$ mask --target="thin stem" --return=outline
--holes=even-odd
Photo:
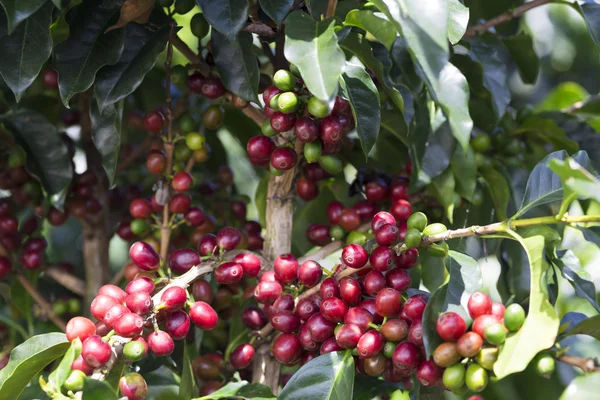
[[[54,324],[64,332],[66,329],[66,323],[58,316],[53,312],[51,306],[24,275],[18,274],[16,276],[17,279],[42,310]]]
[[[334,16],[335,15],[335,11],[337,6],[338,0],[329,0],[327,9],[326,14],[326,18],[330,18]]]
[[[592,358],[585,358],[566,354],[556,358],[556,360],[566,364],[580,368],[583,372],[588,373],[600,371],[600,365],[596,359]]]
[[[45,275],[51,278],[58,283],[72,292],[78,295],[83,296],[85,295],[85,282],[81,280],[75,276],[65,272],[56,267],[49,267],[44,271]]]

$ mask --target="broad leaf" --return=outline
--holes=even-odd
[[[469,20],[469,9],[462,4],[459,0],[448,0],[448,38],[451,43],[455,44],[459,42],[466,31]]]
[[[513,232],[509,232],[525,249],[529,261],[531,278],[530,285],[529,308],[528,314],[522,327],[517,333],[507,339],[494,366],[494,372],[499,379],[516,372],[523,371],[534,357],[542,350],[549,348],[554,344],[559,329],[559,318],[554,308],[550,303],[543,278],[549,266],[544,259],[544,249],[545,241],[544,236],[540,235],[537,229],[533,229],[529,232],[531,236],[524,238]]]
[[[345,71],[340,82],[343,91],[350,103],[356,125],[357,133],[366,158],[375,143],[379,132],[381,116],[378,91],[370,76],[363,67],[347,63]]]
[[[269,17],[279,25],[282,23],[294,2],[293,0],[259,0],[260,7]]]
[[[475,191],[477,183],[477,169],[474,151],[469,147],[465,153],[462,147],[457,146],[454,153],[450,164],[455,178],[455,191],[462,197],[470,201]]]
[[[5,399],[17,399],[23,390],[35,376],[41,372],[46,366],[64,354],[68,349],[70,345],[64,333],[48,333],[32,337],[13,349],[10,354],[10,358],[8,363],[0,372],[0,392]]]
[[[95,380],[89,377],[86,377],[84,383],[82,400],[117,400],[117,396],[113,390],[106,382],[102,381]]]
[[[25,91],[33,82],[38,75],[42,67],[49,57],[52,50],[52,40],[49,29],[52,19],[52,4],[47,3],[21,24],[9,36],[6,25],[0,23],[0,72],[4,80],[14,94],[18,103]]]
[[[73,172],[67,147],[56,128],[41,115],[33,111],[25,109],[20,109],[15,112],[6,116],[4,122],[13,134],[16,141],[25,151],[27,155],[27,170],[39,178],[45,190],[51,194],[56,194],[62,191],[71,181]]]
[[[594,282],[592,281],[589,273],[582,268],[579,258],[569,249],[562,254],[560,259],[556,258],[551,261],[561,270],[562,275],[571,285],[575,290],[576,295],[586,300],[600,313],[600,308],[596,301],[596,290]]]
[[[579,197],[590,198],[600,201],[600,182],[587,170],[578,162],[573,158],[568,158],[563,160],[556,159],[550,160],[549,166],[551,170],[559,176],[563,184],[563,198],[561,207],[558,213],[560,217],[566,213],[571,202]],[[575,154],[580,156],[579,160],[588,165],[590,164],[586,152]]]
[[[198,395],[198,388],[196,384],[196,380],[195,375],[192,369],[190,353],[190,346],[193,346],[193,344],[189,344],[185,340],[183,346],[182,369],[181,379],[179,391],[179,396],[183,398],[189,399],[194,397]]]
[[[430,191],[436,199],[444,208],[445,214],[451,224],[453,221],[454,201],[455,183],[455,179],[451,169],[449,167],[441,174],[433,179],[430,188],[429,186]]]
[[[328,7],[329,0],[306,0],[306,4],[311,15],[314,19],[319,21],[324,18]]]
[[[125,42],[121,56],[116,64],[102,67],[96,76],[95,93],[99,109],[103,111],[109,105],[115,103],[129,95],[139,86],[146,75],[154,66],[159,54],[163,51],[168,40],[170,29],[168,21],[162,12],[155,10],[150,16],[150,23],[143,25],[135,23],[129,23],[125,28]]]
[[[535,112],[554,111],[559,111],[572,105],[577,102],[586,100],[589,96],[588,91],[576,82],[565,82],[558,85],[545,96],[544,100],[535,107]]]
[[[347,400],[352,398],[355,371],[354,360],[350,350],[342,352],[333,352],[322,355],[312,360],[300,368],[292,377],[279,395],[278,400]]]
[[[260,180],[256,188],[254,200],[258,215],[258,222],[262,225],[260,226],[265,226],[266,222],[266,201],[268,184],[269,178],[269,174],[265,174]]]
[[[438,316],[442,313],[448,311],[455,312],[461,315],[467,322],[471,321],[470,317],[467,311],[467,303],[472,293],[480,290],[482,283],[482,277],[481,270],[477,262],[469,256],[465,254],[451,250],[448,255],[445,261],[449,274],[449,280],[435,292],[433,294],[428,302],[423,315],[423,339],[428,359],[435,349],[442,341],[437,334],[435,326]]]
[[[220,399],[233,398],[253,400],[265,400],[276,399],[276,396],[272,394],[272,393],[268,386],[254,383],[249,383],[246,381],[240,381],[236,382],[231,382],[209,395],[201,397],[194,400],[216,400]]]
[[[586,23],[588,31],[591,37],[598,46],[600,46],[600,5],[591,1],[587,1],[583,4],[579,4],[576,2],[570,4],[581,13]]]
[[[582,320],[574,325],[568,328],[566,332],[566,336],[581,334],[587,335],[595,338],[600,341],[600,315],[596,315]]]
[[[516,135],[519,134],[533,136],[540,141],[550,143],[554,149],[566,150],[569,153],[576,153],[579,149],[577,142],[567,136],[566,132],[561,128],[552,120],[540,118],[536,116],[532,116],[528,118],[516,129],[512,133]]]
[[[397,34],[396,30],[393,26],[382,13],[378,13],[368,10],[359,10],[355,9],[350,11],[346,16],[344,23],[344,25],[357,27],[363,29],[371,34],[386,47],[387,50],[390,50],[396,38]]]
[[[123,106],[122,103],[106,107],[102,113],[98,108],[96,102],[92,102],[90,113],[92,124],[92,139],[95,145],[102,157],[102,162],[111,186],[114,181],[121,140],[121,126]]]
[[[111,65],[117,63],[123,50],[124,44],[124,29],[117,29],[104,33],[119,14],[119,8],[103,7],[101,2],[88,1],[73,7],[67,14],[66,18],[70,28],[70,34],[68,38],[57,46],[54,53],[55,65],[59,75],[59,90],[64,106],[69,108],[69,101],[75,94],[85,91],[91,87],[99,69],[106,65]]]
[[[595,226],[587,227],[578,226],[578,228],[583,234],[585,239],[590,242],[594,243],[600,246],[600,228],[599,226]]]
[[[286,38],[284,52],[286,59],[297,66],[306,86],[311,93],[326,104],[330,110],[338,91],[338,83],[345,66],[345,56],[339,45],[334,29],[336,21],[332,20],[318,22],[314,20],[307,14],[296,10],[286,18]]]
[[[52,385],[54,389],[60,391],[60,389],[72,371],[71,366],[74,360],[81,354],[82,348],[82,344],[80,338],[74,339],[59,365],[49,376],[49,380],[48,383]]]
[[[518,35],[502,38],[501,40],[515,62],[519,71],[521,77],[524,83],[531,84],[535,83],[539,70],[539,60],[534,50],[532,37],[523,33]]]
[[[506,66],[495,47],[481,40],[476,40],[471,43],[471,58],[480,63],[482,67],[483,83],[484,87],[489,91],[492,97],[492,105],[498,119],[502,118],[511,99],[511,94],[507,82],[507,73]]]
[[[248,17],[249,6],[247,0],[221,0],[216,2],[211,0],[195,0],[200,7],[207,21],[218,31],[226,36],[229,40],[234,41],[237,35],[245,25]]]
[[[595,372],[575,377],[569,384],[560,397],[559,400],[588,400],[597,397],[598,393],[598,387],[600,387],[600,372]],[[600,32],[598,32],[599,36]]]
[[[235,94],[249,101],[257,101],[256,94],[258,90],[259,75],[258,62],[256,57],[252,51],[252,34],[245,32],[239,33],[236,41],[230,41],[226,36],[221,34],[218,31],[211,34],[212,49],[215,63],[226,88]]]
[[[493,202],[498,220],[505,220],[507,217],[507,208],[510,195],[510,187],[505,177],[495,169],[488,168],[481,171],[485,183],[487,187]]]
[[[9,34],[13,32],[21,22],[22,22],[38,11],[46,2],[46,0],[0,0],[0,4],[4,10]],[[50,13],[51,9],[46,11]]]

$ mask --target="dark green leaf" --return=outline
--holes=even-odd
[[[42,7],[47,0],[0,0],[0,4],[4,10],[6,15],[8,30],[9,34],[13,32],[20,23],[28,18]]]
[[[446,216],[451,224],[453,221],[454,201],[455,179],[451,169],[447,168],[444,172],[433,179],[430,187],[430,191],[436,199],[444,208]]]
[[[539,70],[539,60],[534,50],[532,37],[523,33],[518,35],[502,38],[501,40],[515,62],[519,71],[521,77],[524,83],[533,84],[537,78]]]
[[[100,110],[104,111],[107,106],[115,103],[129,95],[139,86],[146,75],[154,66],[159,55],[164,49],[169,37],[170,27],[167,19],[163,13],[155,9],[151,16],[148,24],[142,25],[135,23],[130,23],[125,26],[125,42],[121,56],[116,64],[102,67],[96,76],[95,89],[95,94]]]
[[[507,76],[506,65],[501,59],[497,49],[493,46],[481,40],[476,40],[471,43],[472,58],[481,64],[483,76],[483,85],[490,93],[492,97],[492,104],[495,112],[498,119],[502,118],[511,99],[511,94],[507,82]]]
[[[419,255],[419,259],[421,274],[421,279],[424,286],[433,294],[445,281],[444,264],[444,259],[430,255],[428,251],[422,251]]]
[[[351,64],[347,64],[341,82],[342,89],[350,103],[356,124],[356,129],[366,158],[370,151],[375,144],[380,127],[380,112],[379,97],[377,89],[371,78],[363,67]]]
[[[29,171],[39,178],[45,190],[51,194],[56,194],[62,191],[71,181],[73,172],[67,147],[56,128],[42,116],[30,110],[22,109],[8,115],[4,121],[8,128],[13,134],[18,144],[23,147],[27,155],[27,167]]]
[[[598,388],[600,385],[600,372],[596,372],[588,374],[575,377],[569,384],[558,400],[588,400],[597,396],[598,394]],[[600,35],[599,31],[597,35]]]
[[[123,107],[121,103],[114,105],[107,106],[102,113],[98,108],[96,102],[93,102],[91,109],[92,131],[93,129],[92,139],[95,145],[102,157],[103,166],[109,179],[109,184],[112,185],[115,176],[121,140],[121,124]]]
[[[600,313],[600,308],[596,301],[596,289],[594,283],[586,270],[582,268],[579,258],[569,249],[562,254],[560,259],[556,258],[553,261],[561,271],[562,275],[571,285],[575,290],[576,295],[586,300]]]
[[[239,33],[236,41],[231,41],[224,35],[214,31],[211,36],[211,41],[215,63],[226,88],[235,94],[249,101],[257,101],[256,94],[258,90],[259,75],[258,64],[257,60],[252,51],[252,34],[245,32]]]
[[[492,1],[484,0],[463,0],[464,4],[469,8],[471,22],[482,20],[488,20],[505,12],[509,12],[518,6],[524,3],[525,0],[496,0]],[[505,22],[494,27],[496,31],[504,35],[512,34],[519,28],[519,19],[514,19]]]
[[[78,338],[74,339],[59,365],[49,376],[48,383],[52,385],[55,390],[60,391],[60,389],[72,371],[71,366],[74,360],[81,354],[82,346],[81,340]]]
[[[477,180],[477,170],[474,151],[469,147],[465,153],[462,147],[457,146],[453,155],[450,165],[455,177],[455,190],[460,196],[470,201],[475,191]]]
[[[596,44],[596,45],[600,45],[600,5],[596,3],[587,0],[584,4],[572,3],[572,5],[575,9],[579,9],[586,23],[588,31],[590,35]]]
[[[579,197],[595,199],[596,201],[600,201],[600,183],[596,177],[577,161],[573,158],[568,158],[564,160],[555,159],[549,160],[549,168],[560,177],[563,187],[563,198],[559,214],[561,217],[566,213],[571,202]],[[586,152],[581,152],[576,154],[584,164],[589,165],[589,160]]]
[[[104,381],[108,385],[112,388],[114,393],[117,393],[119,389],[119,383],[125,369],[126,365],[126,361],[122,358],[117,360],[111,369],[108,373]]]
[[[292,377],[279,395],[278,400],[347,400],[352,398],[355,371],[354,360],[350,350],[343,352],[333,352],[322,355],[312,360],[300,368]]]
[[[482,283],[482,279],[481,270],[478,263],[468,255],[451,250],[446,259],[446,267],[449,272],[449,280],[434,293],[428,302],[423,317],[423,337],[428,359],[436,347],[443,341],[437,335],[435,324],[438,316],[443,312],[450,311],[460,314],[467,322],[471,321],[467,308],[467,303],[472,293],[480,290]],[[439,271],[440,274],[444,271]]]
[[[459,0],[448,0],[448,10],[449,14],[448,25],[448,38],[451,43],[454,44],[458,43],[466,31],[469,20],[469,9],[462,4]]]
[[[210,0],[195,0],[200,7],[207,21],[218,31],[226,36],[229,40],[234,41],[237,35],[245,25],[248,17],[249,6],[247,0],[222,0],[217,2]]]
[[[306,86],[311,94],[327,104],[330,110],[338,90],[338,83],[345,66],[345,56],[338,44],[337,37],[334,30],[335,20],[321,21],[317,22],[301,11],[295,11],[286,18],[286,38],[284,52],[286,59],[297,66]]]
[[[326,14],[327,9],[329,0],[306,0],[306,4],[311,15],[314,19],[320,21]]]
[[[197,400],[215,400],[227,398],[238,398],[252,400],[265,400],[276,399],[276,396],[274,396],[268,386],[260,384],[251,384],[246,381],[240,381],[236,382],[230,382],[223,387],[209,395],[194,399]]]
[[[589,97],[589,93],[582,86],[575,82],[564,82],[555,87],[548,95],[546,95],[543,101],[535,107],[535,112],[554,111],[559,111],[572,105],[577,102],[582,101]]]
[[[52,39],[50,35],[50,27],[53,7],[51,3],[47,3],[21,24],[12,34],[8,35],[7,26],[3,24],[0,25],[0,71],[5,82],[13,92],[17,102],[21,99],[22,94],[32,83],[38,75],[42,67],[49,57],[52,50]],[[26,0],[21,3],[28,3]]]
[[[274,21],[279,25],[282,23],[294,2],[293,0],[258,0],[262,10]]]
[[[0,392],[3,399],[17,399],[22,391],[37,374],[53,361],[64,354],[70,345],[64,333],[48,333],[32,337],[13,349],[10,354],[10,358],[8,363],[0,372]]]
[[[489,168],[481,171],[482,176],[492,198],[496,212],[497,218],[504,221],[507,217],[507,208],[510,195],[510,187],[505,177],[501,173],[494,169]]]
[[[82,400],[117,400],[117,396],[113,390],[106,382],[102,381],[95,380],[87,376],[84,383]]]
[[[350,11],[346,16],[344,23],[344,25],[358,27],[370,33],[385,46],[387,50],[390,50],[396,38],[397,34],[396,30],[392,24],[387,20],[383,14],[374,12],[369,10],[355,10]]]
[[[184,348],[183,352],[181,380],[180,385],[179,392],[179,396],[186,399],[191,398],[198,396],[198,388],[196,384],[195,374],[192,369],[191,360],[190,353],[189,355],[190,347],[194,344],[188,344],[187,341],[184,341]]]
[[[583,320],[571,327],[567,331],[567,336],[582,334],[590,336],[600,340],[600,315],[595,315],[597,316],[590,317]]]
[[[577,142],[568,137],[565,131],[558,126],[554,121],[547,119],[540,118],[536,116],[531,116],[524,121],[519,127],[519,128],[513,131],[513,134],[517,134],[532,135],[541,141],[549,143],[556,149],[565,150],[569,153],[576,153],[579,149]]]
[[[578,312],[568,312],[561,318],[559,332],[560,334],[567,333],[572,328],[584,320],[588,319],[588,315]]]
[[[548,300],[548,295],[543,278],[549,266],[544,257],[544,250],[545,240],[539,229],[535,228],[528,231],[529,237],[524,238],[513,232],[509,232],[525,249],[529,261],[531,277],[529,303],[529,310],[524,324],[518,332],[507,339],[494,366],[494,372],[499,379],[516,372],[523,371],[534,357],[542,350],[549,348],[554,344],[559,329],[559,319],[554,308]]]
[[[67,14],[67,21],[70,27],[70,34],[68,39],[58,45],[55,49],[54,56],[56,68],[59,74],[59,90],[64,105],[69,108],[69,100],[77,93],[85,91],[91,87],[99,69],[106,65],[111,65],[117,63],[123,50],[125,29],[116,29],[104,34],[107,28],[112,24],[119,13],[119,8],[103,7],[101,2],[89,1],[73,7]]]
[[[600,227],[596,226],[588,227],[584,227],[578,226],[578,229],[583,233],[584,237],[587,241],[589,241],[598,245],[600,245]]]
[[[408,127],[407,127],[403,117],[395,110],[382,110],[381,115],[381,127],[383,128],[398,138],[405,146],[409,145],[408,131]]]

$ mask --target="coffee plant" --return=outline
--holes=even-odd
[[[480,399],[593,399],[600,391],[600,311],[596,286],[600,281],[600,95],[600,4],[593,1],[521,0],[0,0],[0,400],[233,399],[261,400]]]

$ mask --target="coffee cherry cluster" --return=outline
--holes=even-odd
[[[462,316],[454,312],[446,312],[440,315],[436,322],[436,332],[444,342],[433,351],[433,362],[442,372],[442,383],[445,388],[457,394],[462,395],[469,391],[480,392],[484,390],[489,381],[489,375],[493,373],[493,366],[498,357],[499,349],[505,341],[507,336],[519,330],[525,321],[525,311],[520,305],[515,303],[505,307],[502,303],[493,302],[488,295],[478,292],[471,294],[468,303],[468,312],[473,321],[469,331],[465,321]]]

